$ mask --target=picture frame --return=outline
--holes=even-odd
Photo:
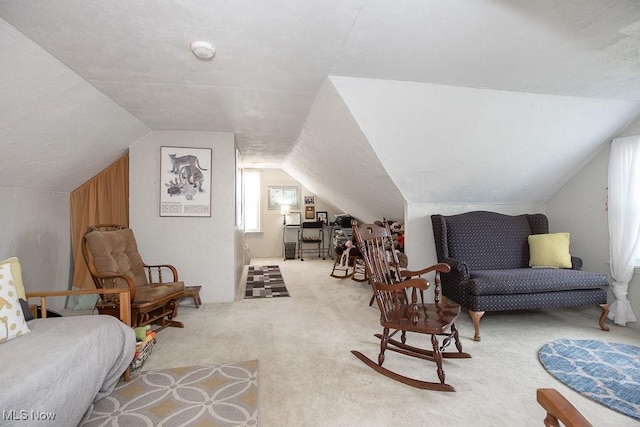
[[[280,205],[289,205],[293,209],[299,209],[300,206],[299,201],[299,195],[300,191],[298,186],[267,186],[267,193],[268,210],[280,210]]]
[[[212,148],[197,148],[170,146],[160,146],[160,217],[211,217],[212,183],[211,179],[212,161]]]
[[[316,219],[321,222],[323,222],[324,225],[328,225],[328,212],[326,211],[317,211],[316,214]]]
[[[284,220],[286,226],[300,226],[302,222],[301,217],[301,212],[291,212],[287,214],[286,213]]]
[[[315,203],[315,196],[311,195],[305,195],[304,197],[304,201],[305,205],[314,205]]]
[[[305,219],[309,219],[314,220],[316,219],[315,212],[315,207],[313,206],[305,206]]]

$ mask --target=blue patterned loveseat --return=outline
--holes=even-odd
[[[474,340],[480,341],[479,322],[486,311],[520,310],[576,306],[596,304],[602,309],[599,324],[601,329],[610,330],[604,324],[608,309],[606,288],[610,285],[606,274],[581,271],[582,262],[580,258],[571,256],[572,268],[529,268],[530,257],[528,235],[548,233],[548,218],[542,214],[526,214],[514,216],[484,211],[474,211],[453,216],[431,215],[438,261],[451,265],[451,272],[441,274],[442,292],[445,297],[456,302],[466,308],[473,321],[475,330]]]

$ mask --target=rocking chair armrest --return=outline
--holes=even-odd
[[[447,273],[451,271],[451,267],[446,263],[438,263],[423,269],[415,271],[407,270],[400,271],[401,277],[409,277],[418,276],[434,271],[438,272]]]
[[[568,427],[591,427],[592,425],[564,396],[555,389],[547,388],[539,388],[536,393],[537,401],[547,413],[547,416],[544,420],[544,426],[557,426],[559,420],[564,425]]]
[[[147,271],[148,278],[150,283],[158,282],[160,283],[164,282],[162,278],[161,268],[167,268],[172,272],[173,278],[172,282],[178,282],[178,274],[177,270],[173,265],[167,264],[162,264],[154,265],[144,264],[143,266]],[[152,279],[152,270],[155,269],[158,273],[159,280],[157,281]]]
[[[40,309],[42,318],[46,318],[47,307],[46,300],[49,297],[67,296],[88,295],[95,295],[120,294],[120,320],[128,326],[131,326],[130,292],[128,288],[110,288],[106,289],[73,290],[59,291],[46,291],[30,292],[26,293],[27,299],[32,298],[40,298]]]
[[[122,279],[126,282],[130,293],[130,301],[134,300],[136,293],[136,286],[134,281],[131,277],[124,275],[103,275],[96,272],[91,272],[94,279],[103,284],[102,289],[112,289],[104,286],[105,281],[110,280]]]
[[[374,284],[374,289],[377,288],[383,289],[386,291],[402,291],[408,288],[415,288],[421,290],[425,290],[429,287],[429,283],[426,279],[417,277],[410,279],[391,285],[383,283],[372,281],[373,286]]]

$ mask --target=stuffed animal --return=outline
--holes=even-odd
[[[147,326],[133,328],[136,336],[136,340],[139,341],[145,341],[146,338],[148,334],[148,331],[150,331],[151,327],[150,325],[145,325]]]
[[[341,255],[340,261],[340,265],[344,266],[348,265],[349,253],[353,248],[353,243],[350,239],[345,242],[344,248]]]

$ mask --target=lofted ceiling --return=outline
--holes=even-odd
[[[12,156],[0,159],[2,185],[69,192],[151,130],[233,131],[246,163],[260,162],[283,167],[320,196],[351,212],[350,205],[364,206],[371,215],[406,201],[517,201],[525,191],[530,200],[545,200],[606,142],[640,114],[640,3],[636,0],[431,0],[427,1],[337,0],[324,1],[244,0],[183,0],[170,2],[117,0],[0,0],[0,97],[1,149]],[[445,181],[431,180],[444,172],[427,159],[447,153],[470,153],[484,161],[464,163],[463,173]],[[389,195],[386,207],[381,200],[354,200],[353,192],[374,181]],[[218,52],[212,61],[197,60],[188,49],[192,40],[213,41]],[[40,178],[20,175],[23,163],[41,171]],[[354,185],[334,186],[347,170]],[[353,144],[348,156],[335,156],[341,144]]]

